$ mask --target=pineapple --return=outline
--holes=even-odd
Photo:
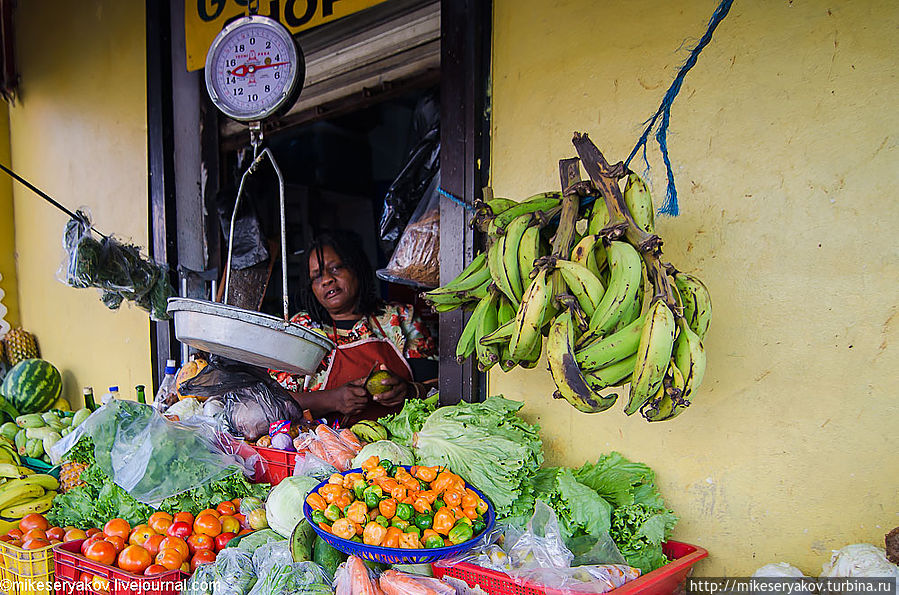
[[[18,363],[26,359],[39,358],[40,354],[35,337],[31,334],[21,328],[17,328],[8,332],[3,341],[6,351],[6,356],[10,366],[14,366]]]
[[[66,461],[62,465],[59,478],[60,484],[60,492],[65,492],[84,483],[80,479],[81,472],[88,467],[88,465],[70,461]]]

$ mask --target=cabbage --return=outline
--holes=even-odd
[[[885,550],[870,544],[861,543],[846,546],[839,550],[833,552],[833,556],[828,564],[823,565],[821,577],[876,577],[893,578],[899,586],[899,566],[890,562],[885,555]]]
[[[303,517],[303,506],[308,493],[320,483],[315,478],[304,476],[289,476],[276,485],[271,491],[265,504],[266,517],[270,528],[284,537],[289,537],[293,530]]]
[[[365,445],[352,461],[351,468],[361,468],[363,462],[373,456],[377,456],[383,460],[387,460],[396,465],[414,465],[415,461],[414,455],[411,449],[396,443],[389,440],[383,440]]]

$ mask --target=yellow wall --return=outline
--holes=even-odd
[[[144,2],[94,0],[73,5],[63,0],[19,4],[16,17],[17,53],[21,77],[21,100],[9,111],[13,169],[69,208],[89,207],[97,229],[148,246],[148,204],[146,105],[146,55]],[[111,384],[119,385],[123,396],[133,396],[135,384],[152,385],[148,314],[124,304],[117,313],[103,306],[95,289],[71,289],[55,279],[63,256],[62,235],[68,217],[17,184],[14,188],[16,246],[21,318],[22,326],[36,334],[43,356],[63,371],[64,393],[73,403],[80,403],[81,386],[92,385],[97,399]]]
[[[574,465],[614,449],[654,467],[669,505],[682,517],[674,538],[708,547],[712,556],[697,569],[702,575],[746,575],[767,562],[786,560],[817,576],[832,550],[862,540],[883,545],[883,535],[899,523],[899,444],[897,403],[899,260],[895,235],[899,228],[897,126],[899,4],[886,0],[852,3],[801,2],[737,2],[688,78],[673,108],[669,144],[680,193],[682,216],[657,222],[667,254],[678,267],[699,274],[712,291],[715,316],[706,342],[710,368],[692,408],[674,422],[651,425],[615,410],[589,417],[550,397],[554,387],[545,366],[510,374],[490,373],[490,390],[526,400],[526,414],[541,424],[551,462]],[[497,196],[520,196],[558,187],[557,160],[576,155],[570,140],[573,131],[586,131],[611,161],[625,159],[686,55],[684,48],[700,36],[718,1],[576,0],[495,0],[491,181]],[[664,194],[664,167],[654,150],[650,177],[656,197]]]
[[[18,298],[16,278],[15,251],[15,236],[12,187],[12,180],[4,173],[0,173],[0,277],[0,286],[5,294],[1,301],[7,309],[7,314],[3,317],[14,329],[18,324]],[[9,126],[8,106],[5,101],[0,101],[0,162],[8,167],[10,163]]]

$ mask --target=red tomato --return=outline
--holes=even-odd
[[[188,512],[177,512],[174,517],[174,522],[184,522],[192,526],[194,520],[194,516]]]
[[[30,513],[21,518],[19,522],[19,528],[23,532],[27,532],[33,529],[38,529],[45,531],[50,528],[50,524],[42,515],[35,513]]]
[[[232,501],[224,501],[219,504],[215,509],[222,515],[233,515],[238,510]]]
[[[129,544],[134,545],[143,546],[149,537],[157,533],[147,525],[138,525],[132,532],[129,538]]]
[[[162,549],[157,555],[155,559],[155,563],[164,567],[168,570],[172,570],[179,569],[183,563],[183,558],[177,550],[173,549]]]
[[[183,539],[187,539],[192,533],[191,526],[185,522],[178,521],[172,524],[166,531],[166,535]]]
[[[125,542],[129,538],[131,531],[131,527],[129,523],[123,519],[119,518],[115,518],[107,522],[104,526],[103,533],[109,536],[116,536],[121,537]]]
[[[83,541],[80,550],[82,555],[85,555],[87,548],[93,543],[97,541],[104,541],[103,537],[96,533],[95,536],[91,536]]]
[[[89,538],[90,537],[101,532],[99,529],[95,528],[90,528],[86,530],[86,533]]]
[[[143,574],[146,576],[150,576],[159,574],[169,571],[166,567],[159,564],[154,563],[146,568]]]
[[[107,541],[97,540],[89,545],[85,552],[85,557],[91,560],[98,562],[102,564],[111,565],[115,562],[117,552],[113,544]]]
[[[148,550],[149,553],[154,556],[159,552],[161,542],[167,537],[163,535],[156,534],[151,536],[144,542],[143,547]]]
[[[231,532],[236,533],[240,530],[240,522],[234,516],[230,515],[222,515],[219,519],[222,528],[222,532],[225,533]]]
[[[194,523],[194,532],[214,537],[222,533],[222,525],[218,517],[208,513],[204,513],[199,515],[198,515]]]
[[[64,536],[66,532],[63,528],[55,527],[50,527],[46,532],[48,539],[54,539],[61,540]]]
[[[117,553],[121,552],[125,548],[126,544],[125,540],[121,537],[117,536],[108,536],[104,539],[113,545]]]
[[[152,563],[152,558],[149,552],[141,546],[133,545],[129,545],[120,552],[117,559],[117,566],[123,570],[137,574],[143,573]]]
[[[225,548],[230,540],[236,537],[236,533],[223,533],[216,537],[215,538],[215,551],[218,552]]]
[[[87,533],[80,529],[70,529],[65,533],[63,537],[63,541],[72,541],[80,539],[87,539]]]
[[[203,550],[198,552],[192,559],[190,563],[190,572],[194,572],[199,564],[205,564],[214,563],[216,560],[216,553],[208,550]]]
[[[188,538],[187,542],[191,555],[192,555],[199,551],[208,550],[213,550],[215,546],[215,542],[213,538],[207,535],[201,534],[193,534]]]
[[[183,561],[188,559],[190,554],[188,545],[183,539],[172,536],[168,536],[161,541],[159,547],[160,553],[167,549],[173,549],[179,553]]]
[[[45,539],[39,538],[24,542],[22,548],[28,550],[33,550],[43,548],[51,545],[51,542]]]

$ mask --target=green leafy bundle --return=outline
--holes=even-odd
[[[543,460],[542,446],[537,427],[525,422],[516,415],[524,404],[496,396],[479,403],[461,403],[454,406],[440,408],[429,416],[413,439],[413,449],[421,465],[438,465],[447,467],[484,493],[493,502],[498,518],[519,517],[532,512],[534,503],[532,481]]]
[[[665,505],[654,483],[654,473],[647,465],[630,461],[615,451],[599,458],[595,464],[586,463],[578,469],[558,468],[544,468],[536,475],[533,484],[536,496],[549,504],[556,512],[563,535],[568,541],[586,535],[599,537],[603,533],[608,533],[629,565],[640,568],[645,574],[669,562],[662,551],[662,545],[669,537],[678,519]]]
[[[378,420],[390,433],[392,441],[404,445],[411,445],[415,433],[419,432],[427,419],[435,410],[435,405],[425,400],[417,399],[408,399],[399,413],[387,416]]]

